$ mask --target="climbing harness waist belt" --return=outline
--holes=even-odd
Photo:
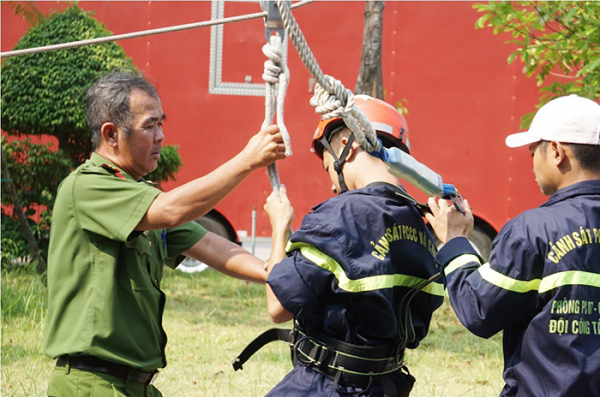
[[[73,356],[63,355],[57,359],[56,366],[73,368],[86,371],[100,372],[126,380],[147,385],[152,384],[157,377],[159,372],[157,370],[153,372],[145,372],[133,369],[127,366],[109,362],[92,356]]]
[[[403,349],[398,349],[398,343],[390,343],[374,346],[360,346],[352,344],[315,332],[306,333],[296,328],[294,332],[293,353],[295,360],[301,362],[316,371],[342,385],[359,387],[366,389],[373,383],[377,383],[380,376],[395,372],[402,368]]]
[[[402,364],[404,348],[398,348],[398,343],[390,343],[374,346],[360,346],[344,342],[317,332],[305,333],[296,326],[293,330],[285,329],[271,329],[265,332],[251,342],[233,362],[234,370],[242,369],[243,364],[255,353],[266,344],[278,340],[288,342],[291,350],[294,363],[298,361],[329,378],[334,379],[340,384],[365,388],[377,380],[372,378],[400,370],[403,366]]]

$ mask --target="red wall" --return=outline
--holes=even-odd
[[[519,61],[508,66],[506,59],[514,47],[503,43],[511,37],[492,35],[491,29],[475,30],[474,25],[479,15],[472,7],[472,2],[403,2],[385,2],[383,50],[383,78],[387,101],[394,105],[402,98],[408,99],[410,139],[415,157],[443,176],[444,182],[455,184],[472,205],[475,213],[498,229],[510,218],[526,209],[540,204],[544,199],[534,181],[531,160],[526,148],[509,150],[504,144],[505,135],[519,131],[520,116],[534,110],[538,95],[534,80],[524,78]],[[136,65],[153,78],[160,91],[168,120],[165,126],[167,144],[178,144],[184,165],[177,182],[168,184],[167,190],[209,172],[236,154],[259,128],[264,118],[264,97],[253,97],[209,94],[210,27],[119,42]],[[285,120],[292,139],[293,156],[278,164],[281,181],[287,185],[296,210],[295,228],[310,207],[330,196],[330,181],[314,155],[309,152],[311,137],[320,118],[309,104],[309,74],[290,42],[288,57],[291,80],[286,99]],[[293,13],[323,71],[342,81],[347,88],[354,89],[360,63],[364,2],[331,2],[319,1],[297,9]],[[95,11],[95,17],[116,34],[209,20],[211,16],[211,2],[84,2],[79,3],[83,9]],[[262,83],[264,31],[263,21],[259,19],[224,26],[223,81],[242,82],[248,74],[254,83]],[[258,171],[217,207],[233,221],[237,229],[250,231],[252,207],[258,208],[257,235],[270,235],[268,219],[261,208],[271,189],[266,171]],[[12,13],[6,3],[2,3],[1,51],[9,51],[26,30],[26,24]],[[260,12],[258,3],[228,2],[225,7],[226,16]],[[42,12],[66,5],[41,1],[38,5]],[[418,190],[408,187],[420,200],[425,198]]]

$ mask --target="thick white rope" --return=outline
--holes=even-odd
[[[262,51],[268,59],[264,65],[264,73],[262,77],[265,81],[266,86],[265,105],[265,117],[262,127],[263,129],[272,124],[276,113],[277,116],[277,124],[282,135],[286,151],[285,152],[286,156],[292,155],[291,142],[288,131],[284,122],[284,101],[289,81],[289,70],[283,61],[282,40],[278,34],[270,36],[270,42],[264,45]],[[267,167],[270,181],[273,191],[278,196],[281,183],[279,177],[276,164],[274,163]]]
[[[276,104],[277,123],[281,131],[286,149],[286,156],[292,155],[291,147],[291,143],[288,131],[284,123],[284,102],[287,89],[289,82],[289,70],[283,61],[282,40],[278,34],[270,36],[270,42],[263,47],[263,52],[269,59],[264,63],[265,68],[263,76],[262,76],[266,83],[267,88],[266,101],[266,113],[263,128],[272,124],[275,112],[274,105]]]
[[[322,116],[321,118],[342,117],[344,121],[362,147],[369,152],[382,149],[376,134],[369,120],[354,104],[354,96],[352,92],[344,87],[342,83],[330,76],[324,75],[309,47],[296,21],[291,12],[289,1],[283,0],[277,0],[277,6],[281,14],[285,29],[298,52],[303,62],[316,81],[315,90],[311,103]]]
[[[173,26],[164,28],[160,28],[123,34],[71,42],[52,45],[40,47],[36,47],[0,53],[0,58],[4,58],[23,55],[53,51],[69,48],[74,48],[89,45],[100,44],[113,41],[130,39],[134,38],[198,28],[247,20],[261,18],[267,16],[267,12],[260,12],[251,14],[201,22]],[[290,7],[297,8],[306,5],[316,0],[303,0]]]

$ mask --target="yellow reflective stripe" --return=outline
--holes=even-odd
[[[585,285],[600,288],[600,274],[582,271],[566,271],[552,274],[541,279],[536,279],[528,281],[517,280],[504,275],[492,269],[488,263],[480,267],[478,270],[483,279],[497,286],[510,291],[524,293],[532,290],[536,290],[540,293],[544,293],[556,288],[568,285]]]
[[[422,289],[422,291],[436,296],[446,296],[446,292],[444,288],[443,284],[438,283],[434,282],[432,282],[426,286]]]
[[[600,274],[582,271],[566,271],[552,274],[541,279],[535,279],[527,281],[518,280],[504,275],[492,269],[488,262],[477,269],[483,279],[496,286],[513,292],[524,293],[535,290],[540,293],[544,293],[556,288],[568,285],[585,285],[600,288]],[[452,261],[445,269],[446,275],[472,261],[472,259],[457,260],[470,255],[464,255]],[[452,270],[447,270],[452,266]]]
[[[339,288],[349,292],[363,292],[399,286],[411,288],[417,286],[427,280],[417,277],[398,274],[372,276],[354,280],[348,278],[340,264],[336,261],[312,245],[300,242],[288,243],[286,250],[289,252],[295,250],[299,250],[306,259],[312,262],[316,265],[332,273],[337,279]],[[444,296],[444,290],[443,285],[436,283],[430,283],[422,291],[437,296]]]
[[[541,282],[540,278],[527,281],[518,280],[504,275],[492,269],[489,263],[486,263],[477,269],[483,279],[503,289],[515,292],[524,293],[534,290],[538,290]]]
[[[527,281],[519,280],[506,276],[492,269],[489,263],[485,263],[477,269],[483,279],[492,284],[503,289],[515,292],[525,293],[536,289],[539,293],[544,293],[556,288],[568,285],[585,285],[600,288],[600,274],[582,271],[567,271],[555,273],[547,276],[541,279],[535,279]],[[464,254],[452,260],[444,270],[446,276],[458,269],[474,261],[479,263],[478,257],[471,254]]]
[[[543,278],[539,287],[539,292],[543,293],[556,288],[567,285],[585,285],[600,288],[600,274],[582,271],[566,271],[564,272],[556,273]]]
[[[459,268],[464,266],[470,263],[475,262],[479,265],[480,263],[479,259],[476,255],[470,254],[464,254],[459,256],[451,261],[450,260],[449,264],[445,267],[444,272],[446,276]]]

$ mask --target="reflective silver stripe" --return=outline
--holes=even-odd
[[[371,123],[374,129],[380,131],[385,132],[391,135],[392,133],[393,135],[393,127],[390,125],[382,123],[372,122]]]

